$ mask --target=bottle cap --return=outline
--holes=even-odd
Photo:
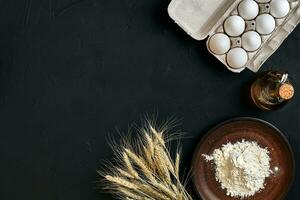
[[[291,99],[294,95],[294,88],[291,84],[287,83],[282,84],[279,88],[279,96],[283,99],[287,100]]]

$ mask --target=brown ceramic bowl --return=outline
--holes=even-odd
[[[262,120],[251,118],[239,118],[227,121],[219,125],[207,133],[200,142],[194,154],[192,166],[193,183],[199,196],[204,200],[227,200],[240,199],[238,198],[233,198],[226,195],[226,190],[222,189],[219,184],[215,179],[215,173],[214,164],[211,162],[206,162],[202,155],[203,154],[212,154],[215,148],[219,148],[224,144],[230,142],[234,143],[243,139],[250,141],[255,141],[262,147],[267,147],[270,153],[271,162],[270,163],[271,169],[277,166],[280,169],[275,173],[266,179],[265,184],[265,188],[254,195],[243,200],[279,200],[284,199],[294,179],[294,169],[295,165],[293,153],[287,140],[283,134],[274,126]]]

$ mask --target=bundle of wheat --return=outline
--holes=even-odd
[[[175,161],[172,159],[168,149],[167,144],[170,140],[166,138],[167,129],[165,125],[163,128],[154,128],[153,123],[148,122],[141,130],[140,128],[141,133],[136,143],[129,145],[129,139],[125,140],[125,143],[120,146],[117,151],[117,155],[116,164],[110,164],[105,172],[101,171],[97,172],[105,179],[105,189],[113,193],[120,199],[133,200],[190,200],[192,199],[185,189],[185,185],[180,181],[179,176],[180,154],[179,150],[176,150]]]

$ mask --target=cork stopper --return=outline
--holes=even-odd
[[[285,83],[283,84],[279,87],[279,96],[283,99],[287,100],[291,99],[294,95],[294,88],[291,84]]]

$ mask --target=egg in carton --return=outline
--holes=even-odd
[[[239,73],[247,68],[256,73],[264,62],[275,52],[285,39],[294,29],[298,24],[300,20],[300,2],[297,0],[221,0],[172,0],[168,8],[169,16],[192,37],[198,40],[202,40],[208,37],[207,44],[208,50],[227,67],[230,71]]]

